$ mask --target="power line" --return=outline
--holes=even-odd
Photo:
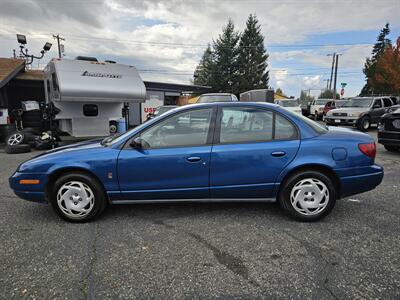
[[[202,48],[207,47],[209,43],[189,43],[167,42],[162,42],[142,41],[126,39],[85,36],[70,34],[64,34],[68,39],[73,40],[81,40],[102,41],[137,44],[137,45],[160,46],[178,46],[188,48]],[[309,48],[328,47],[348,46],[367,45],[372,45],[375,43],[367,42],[359,42],[355,43],[332,43],[310,44],[274,44],[270,45],[266,44],[266,48],[304,48],[311,47]],[[42,38],[48,33],[42,33],[38,34],[33,34],[29,36],[32,38]],[[0,33],[0,36],[8,36],[13,34]],[[247,46],[248,48],[252,48],[257,46]]]

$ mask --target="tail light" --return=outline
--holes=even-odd
[[[7,116],[7,124],[10,125],[12,123],[11,120],[10,116]]]
[[[375,142],[371,143],[367,143],[359,144],[358,146],[360,151],[365,155],[374,159],[376,155],[376,146]]]

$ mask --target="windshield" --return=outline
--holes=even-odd
[[[318,105],[324,105],[330,101],[333,101],[329,99],[318,99],[320,100],[316,100],[315,104]]]
[[[281,102],[280,100],[278,104],[282,106],[283,107],[295,107],[299,106],[299,103],[295,100],[282,100]]]
[[[371,104],[373,99],[371,98],[352,98],[342,105],[341,107],[369,107]]]
[[[336,101],[335,102],[335,106],[337,107],[341,107],[348,101],[346,100],[338,100]]]
[[[231,95],[203,95],[199,97],[198,103],[205,103],[222,102],[231,102],[232,100]]]

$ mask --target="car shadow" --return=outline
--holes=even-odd
[[[203,215],[211,215],[209,216],[234,214],[238,216],[242,215],[247,217],[250,213],[253,216],[280,216],[285,218],[285,214],[277,203],[249,202],[198,203],[194,202],[180,203],[173,203],[168,203],[131,204],[119,205],[112,205],[108,206],[104,213],[100,216],[99,220],[105,220],[124,217],[143,217],[153,219],[157,219],[161,218],[166,219],[171,219],[193,217]]]

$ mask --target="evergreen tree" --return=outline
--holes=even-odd
[[[305,92],[307,91],[302,90],[300,96],[299,100],[300,99],[303,102],[312,102],[310,101],[314,100],[314,96],[307,95],[309,94]]]
[[[247,18],[246,27],[240,39],[239,46],[238,66],[239,70],[239,80],[238,93],[253,89],[268,88],[269,74],[267,70],[268,62],[267,64],[268,55],[264,46],[264,38],[261,32],[261,27],[255,15],[251,15]]]
[[[219,36],[217,40],[213,42],[214,64],[212,80],[213,82],[213,88],[218,92],[222,92],[237,93],[237,82],[238,70],[237,66],[238,50],[238,42],[240,37],[239,33],[235,30],[234,25],[231,19],[229,19],[227,25],[223,28],[223,32]]]
[[[384,52],[386,48],[391,46],[391,40],[387,38],[390,32],[389,23],[387,23],[383,29],[382,29],[377,38],[377,41],[374,46],[372,52],[372,57],[367,59],[363,71],[366,77],[367,82],[361,91],[361,95],[370,95],[374,93],[379,93],[379,91],[374,90],[369,81],[370,78],[374,77],[376,70],[376,63],[378,59]]]
[[[213,54],[209,43],[207,47],[204,52],[199,64],[196,68],[195,70],[193,83],[197,85],[213,86],[213,81],[214,65],[215,67]]]

